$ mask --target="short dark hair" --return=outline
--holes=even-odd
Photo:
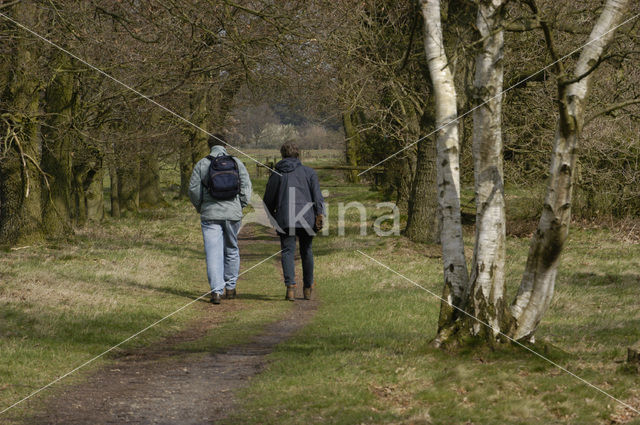
[[[213,146],[224,146],[228,145],[228,144],[225,138],[222,134],[214,134],[209,137],[208,142],[208,146],[210,150]]]
[[[293,157],[298,159],[299,155],[299,148],[295,143],[291,142],[286,142],[281,146],[280,151],[281,154],[283,158]]]

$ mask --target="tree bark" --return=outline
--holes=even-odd
[[[505,300],[505,271],[506,241],[502,148],[502,121],[503,54],[504,36],[501,28],[503,17],[503,8],[504,0],[485,0],[479,2],[476,24],[483,44],[476,57],[476,66],[473,88],[476,103],[481,106],[473,111],[473,146],[476,210],[476,221],[475,244],[471,275],[470,312],[477,318],[490,325],[493,329],[489,330],[474,319],[471,326],[472,334],[477,335],[485,332],[493,338],[502,328],[507,310]]]
[[[83,157],[76,161],[73,168],[73,174],[74,178],[73,183],[74,205],[74,217],[76,225],[80,226],[84,225],[88,222],[100,222],[104,217],[104,205],[103,182],[104,172],[102,162],[102,156],[100,152],[97,148],[85,148]]]
[[[141,149],[140,158],[139,204],[141,208],[155,208],[166,204],[160,189],[160,167],[155,140],[148,140]],[[151,128],[154,129],[158,128],[160,124],[160,112],[155,109],[151,112]]]
[[[2,121],[0,151],[7,152],[0,162],[0,245],[11,245],[29,243],[42,238],[41,213],[41,181],[42,175],[39,168],[40,157],[39,128],[37,117],[39,109],[40,86],[33,74],[33,64],[37,59],[38,49],[31,46],[29,38],[20,33],[13,39],[14,45],[9,63],[9,76],[3,97],[9,109],[1,112],[8,117]],[[20,2],[13,7],[13,15],[16,20],[33,27],[38,20],[37,9],[32,2]]]
[[[140,208],[154,208],[165,204],[160,188],[159,162],[157,156],[154,152],[146,151],[141,154],[139,190],[139,202]]]
[[[476,23],[477,11],[477,1],[461,0],[449,0],[446,5],[446,12],[443,16],[445,28],[443,34],[445,50],[448,54],[450,68],[453,75],[454,82],[458,90],[456,94],[458,110],[464,112],[470,110],[473,103],[474,69],[474,55],[468,53],[472,45],[477,39]],[[470,116],[466,116],[457,121],[459,135],[460,157],[465,158],[465,152],[472,143],[472,121]],[[462,179],[466,172],[462,169]]]
[[[640,341],[633,346],[627,348],[627,364],[632,367],[635,367],[636,371],[640,372]]]
[[[517,296],[511,307],[511,312],[515,320],[511,333],[515,339],[531,339],[542,317],[548,308],[553,295],[558,263],[568,232],[570,219],[572,191],[574,182],[579,139],[584,119],[584,110],[589,90],[589,82],[593,75],[591,71],[593,66],[597,66],[604,50],[614,36],[613,28],[619,23],[628,4],[628,0],[607,0],[600,16],[589,37],[588,44],[583,48],[575,68],[574,77],[560,76],[558,83],[558,99],[559,115],[551,161],[549,183],[542,213],[537,230],[532,239],[526,266]]]
[[[60,236],[72,233],[70,222],[71,212],[72,171],[71,148],[71,129],[72,111],[74,99],[74,77],[71,71],[71,61],[68,55],[62,52],[56,52],[52,63],[55,69],[55,74],[45,93],[46,111],[48,115],[47,126],[43,128],[42,169],[47,176],[47,181],[42,184],[42,218],[44,229],[49,236]]]
[[[115,218],[121,217],[121,212],[119,198],[119,182],[116,164],[115,153],[112,151],[109,161],[110,192],[111,216]]]
[[[139,206],[140,159],[137,150],[137,142],[131,140],[131,145],[127,146],[126,152],[121,152],[119,160],[119,164],[116,170],[118,185],[118,190],[117,194],[119,202],[120,213],[133,212],[139,212]]]
[[[395,187],[396,193],[396,204],[400,210],[404,212],[408,211],[412,188],[412,184],[414,179],[416,166],[416,157],[411,150],[406,150],[401,157],[400,157],[393,161],[398,165],[395,167],[396,171],[396,183]]]
[[[451,305],[464,308],[463,302],[469,288],[469,281],[464,249],[460,207],[459,158],[458,126],[455,122],[448,124],[457,117],[456,92],[447,57],[444,50],[439,0],[422,0],[421,5],[424,22],[424,40],[429,70],[434,92],[436,128],[440,128],[437,133],[436,141],[437,151],[437,196],[442,222],[442,235],[441,233],[444,272],[444,283],[443,298],[446,302],[442,302],[439,321],[439,331],[454,321],[458,313]]]
[[[245,80],[243,76],[230,69],[229,74],[234,76],[220,87],[219,96],[216,100],[215,107],[211,106],[210,105],[209,110],[216,111],[212,124],[215,132],[223,132],[228,115],[232,108],[234,99]]]
[[[189,188],[189,182],[194,165],[202,158],[209,153],[208,144],[208,134],[194,127],[189,130],[189,139],[181,145],[179,163],[181,180],[179,197],[184,199],[188,198]],[[191,120],[199,127],[208,131],[209,112],[208,103],[211,99],[207,94],[207,90],[198,88],[190,93],[190,104]]]
[[[178,197],[183,199],[187,199],[189,194],[189,183],[193,166],[191,146],[190,139],[185,139],[180,143],[179,158],[180,182],[180,189]]]
[[[345,157],[347,165],[358,166],[358,150],[362,142],[357,126],[358,125],[357,114],[352,112],[346,112],[342,114],[343,127],[345,135]],[[348,181],[354,183],[359,183],[359,178],[357,170],[352,170],[347,173]]]
[[[104,198],[103,185],[104,171],[101,165],[91,169],[84,181],[85,206],[86,208],[86,218],[87,222],[99,222],[103,220],[105,215],[104,206]]]
[[[208,123],[210,115],[208,102],[212,99],[208,95],[207,90],[203,88],[202,90],[197,90],[191,94],[190,102],[191,116],[195,123],[201,128],[208,131],[209,127]],[[188,177],[190,178],[191,170],[196,163],[205,156],[209,154],[208,143],[208,134],[193,127],[190,137],[190,148],[191,164]]]
[[[404,233],[409,239],[416,242],[431,243],[439,243],[440,228],[439,228],[438,205],[436,195],[437,191],[436,182],[436,153],[435,142],[430,139],[420,141],[417,146],[417,155],[415,176],[413,181],[411,194],[408,204],[408,215],[407,224]]]

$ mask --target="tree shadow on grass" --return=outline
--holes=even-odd
[[[611,317],[602,318],[602,321],[598,321],[596,316],[593,321],[586,318],[589,322],[578,326],[571,324],[557,324],[553,325],[553,333],[560,335],[575,335],[576,343],[581,342],[583,346],[585,341],[589,341],[589,350],[591,350],[593,344],[600,344],[604,350],[611,352],[612,349],[625,349],[640,341],[640,317],[625,319],[627,320],[611,320]]]
[[[87,249],[91,250],[102,251],[120,251],[133,248],[147,249],[150,251],[161,253],[170,256],[182,258],[199,258],[203,256],[203,250],[201,241],[197,247],[192,247],[184,245],[178,245],[170,241],[160,241],[149,238],[127,239],[120,237],[102,237],[98,240],[83,239],[83,242],[87,244]]]
[[[117,344],[130,335],[132,331],[141,328],[140,324],[151,324],[163,317],[164,313],[153,311],[131,311],[127,312],[119,311],[110,311],[97,314],[94,310],[88,309],[81,312],[75,312],[73,318],[61,311],[41,311],[36,314],[24,311],[21,306],[13,306],[4,304],[0,318],[7,326],[7,331],[3,332],[0,336],[17,340],[37,341],[36,345],[32,342],[28,343],[37,347],[40,343],[44,346],[67,348],[77,344],[79,346],[94,345],[99,348],[105,345],[111,346]]]
[[[597,286],[607,286],[611,285],[620,288],[640,288],[640,274],[630,273],[615,274],[611,273],[578,272],[571,275],[567,278],[563,279],[569,285],[582,287]]]

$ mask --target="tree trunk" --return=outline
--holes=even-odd
[[[179,161],[181,181],[179,197],[184,199],[188,198],[190,177],[194,166],[198,161],[209,153],[208,142],[209,135],[193,126],[189,131],[189,139],[182,144],[180,151],[180,156]],[[190,96],[190,109],[192,122],[204,130],[208,131],[208,120],[209,118],[208,105],[210,98],[207,94],[206,89],[193,90]]]
[[[486,333],[493,340],[502,328],[507,310],[505,300],[505,273],[506,239],[501,126],[503,74],[503,54],[504,36],[501,30],[504,0],[494,0],[479,2],[476,24],[482,41],[482,46],[476,57],[475,79],[473,85],[476,103],[481,106],[473,111],[473,146],[476,210],[476,225],[474,254],[471,273],[470,312],[477,318],[490,325],[493,329],[488,329],[475,320],[471,322],[471,332],[475,335]]]
[[[629,367],[634,368],[638,372],[640,372],[640,341],[633,346],[627,348],[627,363]]]
[[[180,191],[178,197],[183,199],[187,199],[189,195],[189,183],[193,167],[191,145],[190,140],[187,139],[182,141],[180,145],[179,158],[180,182]]]
[[[360,135],[357,127],[358,123],[356,114],[351,112],[346,112],[342,114],[343,127],[345,135],[345,158],[347,164],[354,167],[358,165],[358,150],[362,143]],[[348,181],[352,183],[359,183],[359,178],[357,170],[352,170],[347,173]]]
[[[231,79],[227,81],[220,87],[219,96],[216,100],[215,106],[212,105],[209,109],[216,112],[213,116],[212,125],[215,132],[223,132],[228,115],[232,108],[234,99],[244,82],[243,74],[232,71],[230,71],[230,75],[234,75]],[[233,149],[229,149],[229,153],[233,155]]]
[[[74,209],[73,218],[76,226],[84,226],[87,220],[86,211],[86,199],[83,182],[88,172],[88,168],[74,165],[73,170],[73,193]]]
[[[208,103],[210,100],[206,89],[194,91],[191,95],[190,99],[191,119],[201,128],[208,131],[209,111],[209,107]],[[200,159],[209,154],[208,141],[209,135],[205,132],[193,128],[190,137],[190,154],[191,160],[189,174],[189,179],[193,167]]]
[[[132,212],[139,212],[139,207],[140,159],[137,150],[136,142],[130,141],[133,146],[129,145],[126,152],[122,152],[119,160],[119,164],[116,170],[118,185],[118,190],[117,194],[121,213]]]
[[[140,160],[139,203],[141,208],[154,208],[166,205],[164,198],[160,189],[160,167],[158,153],[154,148],[156,145],[155,140],[150,140],[142,146],[140,154]],[[151,128],[155,129],[160,127],[161,117],[159,110],[155,109],[151,112]]]
[[[166,205],[160,189],[160,185],[159,164],[157,156],[154,152],[147,152],[149,151],[141,153],[140,172],[140,176],[139,189],[140,187],[139,200],[140,208],[154,208],[159,206]]]
[[[408,204],[408,218],[406,227],[404,233],[409,239],[416,242],[433,243],[439,243],[439,227],[438,208],[436,196],[436,152],[434,140],[427,139],[420,142],[417,147],[417,155],[416,170],[411,193]]]
[[[101,166],[91,170],[84,182],[85,192],[86,218],[88,222],[99,222],[103,220],[105,215],[104,206],[104,196],[103,187],[104,171]]]
[[[570,217],[572,192],[574,181],[579,139],[584,119],[584,110],[589,88],[592,67],[597,65],[605,48],[614,36],[612,29],[618,24],[628,4],[628,0],[607,0],[600,16],[589,37],[589,41],[582,50],[575,69],[575,78],[559,78],[558,84],[559,98],[559,116],[552,155],[548,188],[539,225],[532,239],[526,266],[517,296],[510,309],[515,320],[511,335],[517,339],[527,339],[532,337],[553,296],[558,263],[568,232]]]
[[[416,164],[416,158],[411,149],[403,152],[403,156],[392,161],[397,163],[396,170],[396,204],[401,211],[405,212],[408,210],[409,200],[411,196],[412,184],[414,179]]]
[[[40,152],[38,120],[40,90],[38,79],[33,77],[33,64],[37,59],[38,49],[31,45],[32,41],[20,31],[13,40],[14,44],[9,65],[10,74],[3,97],[9,109],[1,113],[7,117],[0,129],[3,139],[0,143],[0,151],[7,152],[0,162],[0,245],[11,245],[29,243],[42,237],[41,214],[41,173],[39,169]],[[13,15],[16,20],[33,27],[38,20],[37,9],[32,2],[21,2],[13,7]]]
[[[225,83],[220,89],[217,98],[208,93],[205,88],[193,92],[190,101],[190,106],[192,113],[192,121],[201,128],[210,132],[210,122],[215,132],[222,132],[228,115],[233,105],[233,99],[244,81],[241,77],[236,77]],[[209,153],[208,142],[209,134],[194,128],[190,133],[189,141],[181,146],[179,157],[179,164],[181,180],[179,198],[188,198],[189,182],[194,165],[201,159]],[[228,148],[229,154],[237,155],[233,148]],[[214,119],[211,119],[211,110],[215,110]]]
[[[112,155],[109,162],[110,191],[111,216],[115,218],[121,217],[121,212],[119,198],[119,181],[115,161],[115,155]]]
[[[94,148],[90,148],[85,153],[84,157],[78,161],[73,167],[74,179],[73,189],[74,197],[75,211],[74,216],[76,225],[82,226],[88,222],[100,222],[104,217],[104,205],[103,182],[104,172],[102,162],[102,157],[98,149]]]
[[[443,12],[444,26],[444,46],[450,60],[450,67],[455,84],[458,89],[456,94],[458,111],[469,111],[473,105],[474,69],[474,55],[468,52],[473,51],[472,44],[477,41],[476,21],[477,13],[477,1],[461,0],[449,0],[446,5],[446,14]],[[472,119],[468,114],[457,121],[459,136],[459,158],[467,158],[472,136]],[[463,179],[472,177],[463,168],[461,178]]]
[[[444,284],[443,297],[446,302],[442,302],[439,323],[439,330],[456,319],[458,312],[447,303],[464,308],[463,302],[469,288],[469,280],[465,257],[460,208],[459,151],[458,128],[456,123],[447,124],[457,118],[456,92],[452,75],[449,68],[447,57],[444,51],[439,0],[422,0],[421,7],[424,20],[424,40],[430,75],[433,87],[435,104],[436,128],[440,128],[437,133],[436,143],[437,149],[437,196],[442,222],[442,232],[441,236],[444,268]]]
[[[72,165],[71,160],[71,130],[72,110],[74,99],[73,87],[74,83],[74,77],[71,71],[71,60],[65,53],[56,52],[53,61],[55,75],[45,93],[46,110],[48,115],[47,126],[43,128],[42,162],[41,166],[48,179],[42,186],[42,219],[44,228],[47,234],[53,236],[60,236],[71,233],[72,229],[70,224],[71,210]]]

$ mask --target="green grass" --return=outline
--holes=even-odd
[[[51,241],[45,244],[0,254],[0,396],[0,411],[5,408],[207,292],[208,288],[199,219],[189,202],[173,200],[175,194],[167,191],[168,207],[144,212],[80,229],[71,240]],[[146,346],[189,326],[204,317],[214,315],[215,325],[211,332],[200,340],[185,344],[180,348],[194,352],[207,352],[245,341],[258,332],[268,323],[279,319],[291,306],[283,301],[282,284],[275,258],[241,276],[238,285],[239,297],[225,314],[217,313],[206,297],[171,317],[54,386],[8,412],[12,416],[27,415],[33,405],[54,394],[64,385],[80,381],[121,353]],[[243,247],[242,271],[279,250],[279,244],[267,238],[266,230],[254,226],[248,230],[256,236]],[[170,186],[172,179],[164,175],[163,186]]]
[[[514,346],[494,351],[478,346],[453,355],[432,347],[440,302],[433,296],[354,252],[360,249],[439,295],[443,279],[437,247],[413,244],[401,237],[376,238],[371,229],[377,195],[362,186],[350,186],[335,174],[321,172],[322,187],[329,190],[331,236],[315,239],[317,293],[323,302],[314,320],[299,335],[279,346],[271,356],[271,366],[238,396],[243,406],[226,422],[253,424],[380,424],[384,423],[417,424],[588,424],[609,423],[625,411],[614,401],[538,357]],[[610,231],[573,229],[561,265],[554,301],[538,332],[535,350],[613,395],[640,408],[640,376],[628,373],[619,362],[626,357],[626,348],[640,339],[640,274],[640,245],[623,244]],[[337,203],[361,199],[367,206],[368,236],[361,236],[356,222],[347,223],[347,237],[336,236]],[[526,260],[529,239],[509,237],[508,244],[508,289],[514,295]],[[527,191],[512,189],[512,208],[519,214],[526,204]],[[465,234],[471,253],[471,228]],[[640,424],[639,417],[628,423]]]
[[[453,355],[432,347],[440,301],[355,252],[360,249],[439,295],[443,285],[439,247],[415,244],[401,237],[377,238],[372,229],[373,220],[389,211],[374,208],[380,196],[367,187],[347,184],[341,172],[319,171],[329,206],[329,234],[315,240],[317,295],[321,301],[316,317],[299,334],[277,347],[265,372],[252,380],[250,386],[238,394],[239,408],[226,423],[261,424],[599,424],[622,423],[629,416],[612,400],[521,348],[508,347],[495,351],[475,346]],[[208,290],[197,217],[185,202],[172,201],[169,207],[84,230],[72,240],[1,255],[0,264],[0,402],[6,406]],[[572,229],[561,263],[554,300],[537,333],[537,351],[615,396],[640,408],[640,377],[621,365],[627,347],[640,340],[640,245],[624,242],[612,231],[593,229]],[[238,308],[225,314],[204,338],[180,345],[183,350],[197,353],[215,350],[250,339],[269,323],[279,319],[290,305],[284,302],[276,258],[240,278]],[[184,327],[211,310],[205,303],[198,303],[127,344],[126,349],[142,347]],[[525,263],[529,240],[509,236],[507,248],[508,289],[514,295]],[[245,269],[278,250],[264,230],[254,226],[255,238],[243,251]],[[507,205],[514,221],[531,219],[531,200],[539,193],[513,187],[507,190]],[[347,211],[346,237],[337,236],[338,203],[360,201],[367,205],[367,235],[360,235],[356,210]],[[66,382],[82,380],[106,358]],[[254,179],[255,192],[262,195],[266,178]],[[472,228],[464,229],[470,255]],[[463,190],[464,203],[472,199],[473,190]],[[318,157],[317,163],[328,163],[330,156]],[[55,388],[36,397],[54,395]],[[640,424],[637,416],[625,423]]]

